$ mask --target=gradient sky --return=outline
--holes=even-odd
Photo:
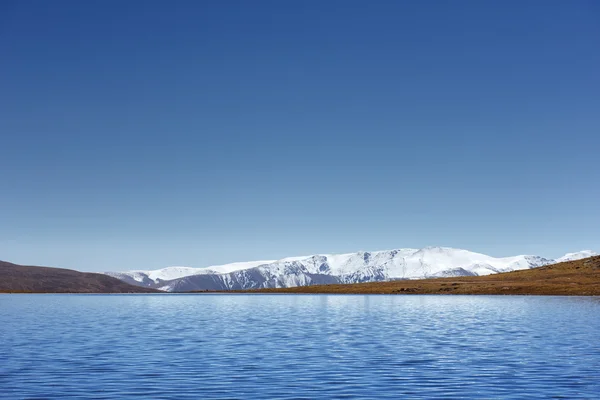
[[[435,245],[463,248],[496,256],[534,254],[552,257],[583,249],[600,250],[600,4],[595,1],[101,1],[16,1],[0,2],[0,259],[20,263],[66,267],[87,271],[161,268],[170,265],[197,266],[299,255]]]

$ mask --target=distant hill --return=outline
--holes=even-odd
[[[150,293],[159,291],[153,289],[130,285],[118,279],[100,273],[85,273],[66,269],[32,266],[24,266],[0,261],[0,293]]]
[[[246,292],[260,293],[264,292],[272,293],[365,294],[474,294],[551,295],[591,295],[600,296],[600,256],[592,257],[529,269],[483,276],[465,276],[446,278],[411,280],[401,280],[352,284],[343,284],[308,286],[288,288],[255,290]]]

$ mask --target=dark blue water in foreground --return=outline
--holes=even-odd
[[[204,399],[220,398],[283,399],[347,398],[501,398],[505,399],[600,398],[600,298],[568,297],[390,296],[220,295],[0,295],[0,398],[104,399],[117,398]]]

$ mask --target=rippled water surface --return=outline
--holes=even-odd
[[[600,398],[600,298],[562,297],[262,295],[0,295],[0,398],[104,399],[115,398],[203,399],[220,398],[277,399],[353,398],[566,398]]]

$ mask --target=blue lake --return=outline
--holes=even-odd
[[[583,399],[600,398],[600,297],[443,296],[239,295],[0,295],[0,398],[99,399],[126,398],[185,399],[282,399],[463,398],[544,399],[548,398]]]

